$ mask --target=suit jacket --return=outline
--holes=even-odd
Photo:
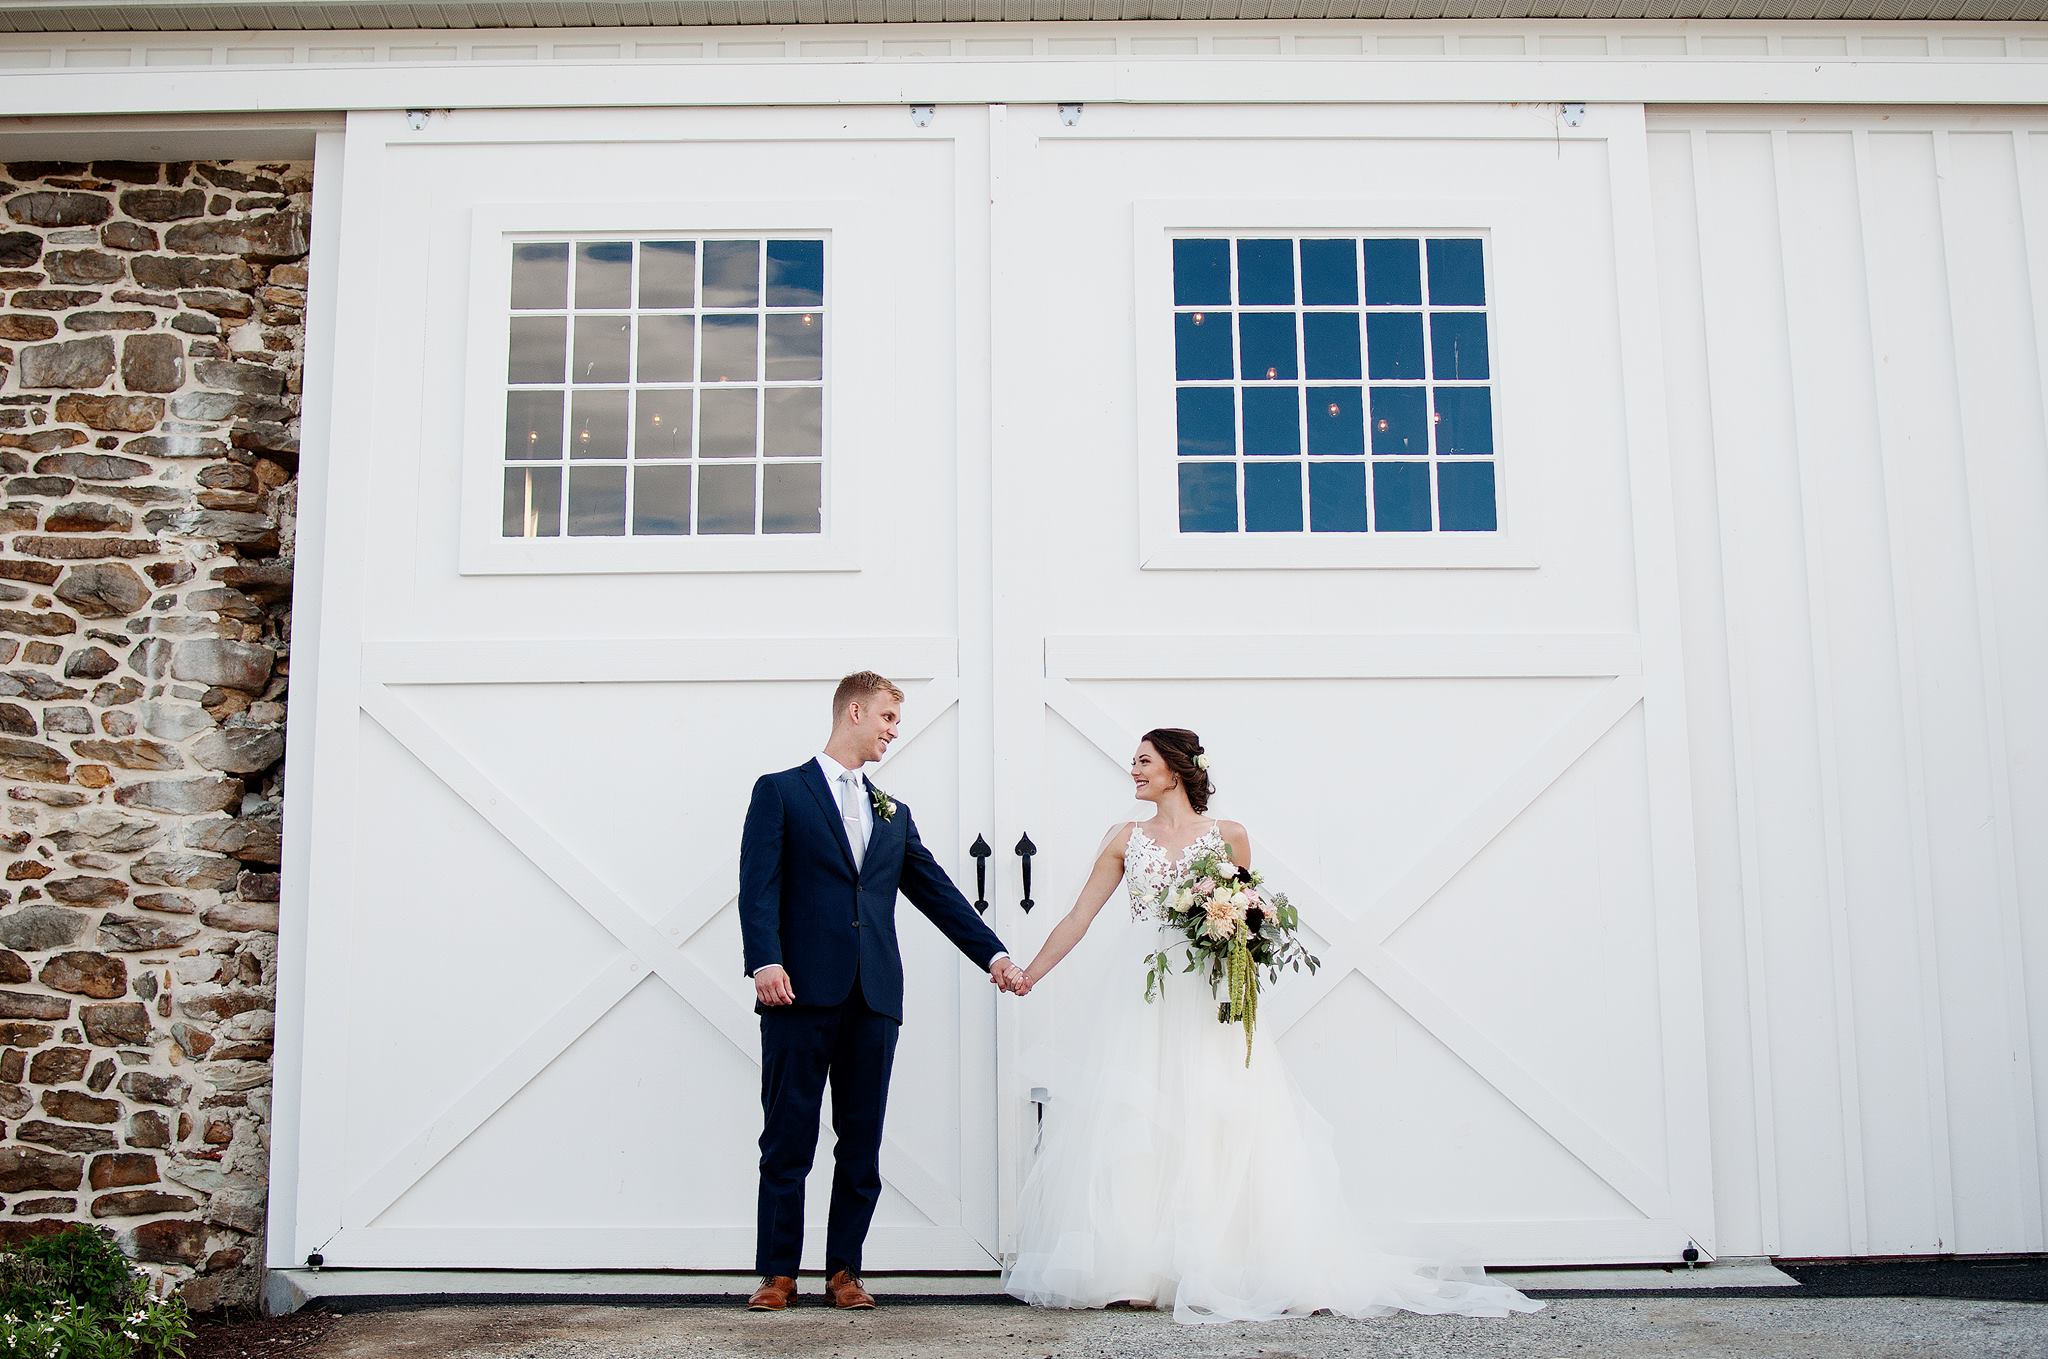
[[[877,815],[858,874],[833,790],[814,759],[756,780],[745,821],[741,849],[739,909],[746,974],[775,963],[786,969],[799,1006],[835,1006],[847,1000],[857,982],[869,1008],[902,1022],[903,969],[896,933],[895,907],[899,892],[937,926],[965,956],[984,971],[1003,946],[920,841],[909,806],[898,800],[893,817]]]

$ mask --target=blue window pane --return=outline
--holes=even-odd
[[[1357,313],[1305,313],[1302,318],[1306,373],[1312,379],[1357,379],[1362,376],[1359,319]]]
[[[1172,244],[1173,259],[1174,301],[1176,306],[1222,306],[1230,303],[1229,242],[1218,239],[1177,239]]]
[[[1440,380],[1484,380],[1490,377],[1486,319],[1483,313],[1435,313],[1430,317],[1433,375]]]
[[[1255,313],[1239,315],[1239,345],[1242,376],[1248,380],[1275,379],[1291,380],[1297,377],[1295,316],[1291,314]]]
[[[1439,306],[1480,306],[1486,302],[1482,242],[1476,239],[1435,239],[1428,242],[1430,303]]]
[[[1300,532],[1302,525],[1301,463],[1296,462],[1247,464],[1245,468],[1246,514],[1245,528],[1251,532]]]
[[[703,283],[702,304],[709,307],[752,307],[757,305],[759,297],[760,242],[754,240],[713,240],[704,242],[702,250]]]
[[[1419,379],[1424,376],[1423,329],[1421,313],[1373,313],[1367,315],[1367,353],[1371,378],[1378,379]]]
[[[1418,240],[1410,238],[1397,239],[1366,239],[1363,244],[1365,291],[1367,305],[1420,305],[1421,299],[1420,249]]]
[[[773,240],[767,245],[767,306],[819,307],[823,305],[824,242],[813,240]]]
[[[1230,332],[1227,315],[1182,312],[1175,315],[1176,376],[1181,380],[1227,379],[1233,376]]]
[[[1226,388],[1182,388],[1177,391],[1178,452],[1182,456],[1231,456],[1235,451],[1235,415],[1232,389]]]
[[[1252,305],[1286,305],[1295,302],[1294,245],[1293,240],[1239,240],[1237,253],[1239,302]]]
[[[1489,461],[1447,462],[1437,464],[1441,528],[1446,531],[1493,531],[1497,529],[1497,521],[1494,464]]]
[[[1371,394],[1371,447],[1374,454],[1427,454],[1429,450],[1427,406],[1424,391],[1419,388],[1373,388]]]
[[[1244,420],[1243,449],[1247,456],[1298,456],[1301,450],[1299,394],[1296,388],[1244,388],[1243,393]]]
[[[1354,240],[1309,239],[1301,242],[1302,301],[1309,305],[1356,305],[1358,298],[1358,248]]]
[[[1362,463],[1311,463],[1309,467],[1310,531],[1315,532],[1363,532],[1367,530],[1366,469]]]
[[[1184,533],[1234,533],[1238,528],[1235,465],[1228,463],[1181,463],[1179,467],[1179,491],[1180,531]]]
[[[1373,497],[1375,529],[1384,532],[1404,532],[1427,531],[1431,528],[1429,464],[1420,462],[1383,462],[1373,468]]]
[[[1313,455],[1334,456],[1362,456],[1365,451],[1362,392],[1358,387],[1341,388],[1310,388],[1308,392],[1308,452]]]
[[[1494,452],[1490,390],[1483,387],[1466,388],[1440,387],[1435,390],[1435,409],[1438,421],[1437,452],[1444,454],[1485,454]]]

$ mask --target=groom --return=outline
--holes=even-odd
[[[1024,976],[920,841],[909,809],[875,788],[859,771],[882,756],[897,734],[904,691],[878,674],[864,671],[844,678],[834,692],[832,733],[821,755],[794,768],[757,779],[743,827],[739,903],[746,973],[754,980],[761,1025],[764,1125],[760,1146],[756,1268],[764,1280],[747,1305],[757,1311],[783,1311],[795,1295],[802,1241],[805,1181],[815,1155],[823,1090],[829,1082],[834,1104],[835,1166],[826,1243],[827,1296],[841,1310],[875,1306],[860,1281],[861,1249],[882,1187],[878,1163],[889,1079],[902,1013],[903,974],[894,925],[899,890],[998,986],[1012,991]]]

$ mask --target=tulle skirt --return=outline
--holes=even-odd
[[[1048,1112],[1040,1148],[1021,1189],[1018,1252],[1004,1282],[1007,1293],[1036,1306],[1093,1309],[1124,1300],[1170,1307],[1181,1322],[1256,1321],[1328,1311],[1361,1318],[1398,1311],[1499,1317],[1542,1307],[1475,1268],[1378,1253],[1344,1198],[1329,1126],[1305,1101],[1265,1032],[1258,1033],[1248,1068],[1242,1027],[1217,1022],[1215,999],[1199,976],[1175,972],[1160,1001],[1109,1006],[1096,1036],[1100,1059],[1081,1099],[1056,1100]],[[1142,950],[1132,950],[1127,976],[1138,977]]]

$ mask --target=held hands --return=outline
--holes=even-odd
[[[990,981],[1001,990],[1020,997],[1028,994],[1034,984],[1028,973],[1018,967],[1008,957],[995,961],[990,970]]]

